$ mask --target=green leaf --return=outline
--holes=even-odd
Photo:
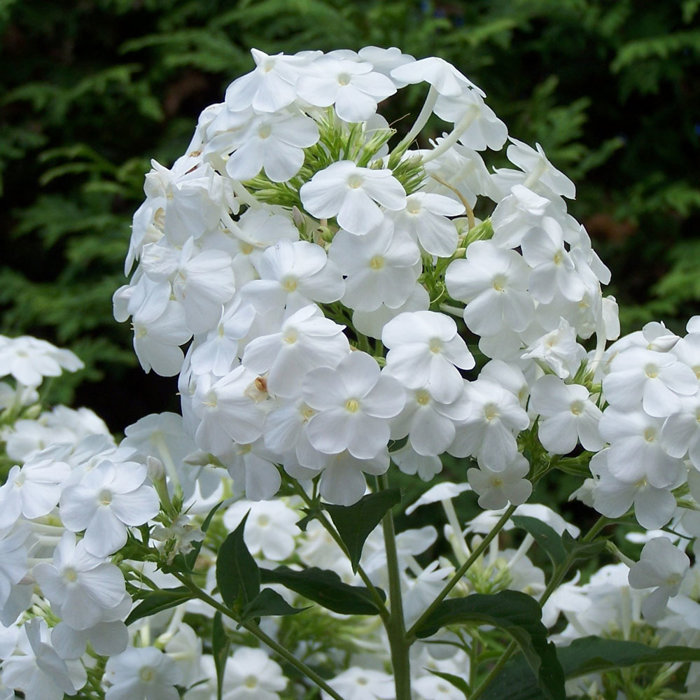
[[[353,572],[356,573],[364,543],[369,535],[379,523],[387,511],[394,505],[400,502],[400,493],[398,489],[389,489],[365,496],[352,506],[326,505],[325,507],[348,550]]]
[[[243,608],[258,596],[260,589],[260,569],[248,550],[244,540],[244,531],[248,513],[234,531],[228,535],[222,544],[217,555],[216,578],[218,589],[226,605],[230,607],[238,606]]]
[[[141,601],[131,612],[125,622],[128,625],[137,620],[171,608],[192,599],[192,594],[186,587],[178,587],[176,588],[147,592],[143,597]]]
[[[516,526],[525,530],[529,533],[548,556],[555,566],[559,565],[565,560],[567,553],[561,537],[555,530],[545,523],[533,517],[521,516],[514,516],[512,520]]]
[[[567,679],[575,678],[579,676],[642,664],[651,664],[700,661],[700,649],[675,646],[655,648],[636,642],[603,639],[594,636],[574,640],[570,646],[557,649],[557,654]],[[542,700],[547,697],[538,686],[536,680],[522,657],[518,657],[509,662],[483,695],[483,700],[500,700],[506,696],[511,700]]]
[[[464,598],[444,600],[416,631],[417,637],[430,637],[441,628],[449,625],[470,623],[495,626],[509,633],[520,647],[530,667],[537,676],[539,684],[548,700],[565,700],[564,675],[556,654],[555,645],[547,641],[547,630],[541,622],[541,610],[539,605],[532,597],[520,592],[506,590],[493,595],[473,594]]]
[[[258,596],[249,603],[243,611],[241,621],[244,622],[250,619],[268,616],[279,616],[296,614],[303,611],[306,608],[296,608],[288,604],[284,598],[277,592],[268,588],[261,590]]]
[[[231,640],[227,633],[223,624],[221,612],[217,611],[214,616],[212,630],[212,653],[215,665],[217,680],[217,700],[221,700],[223,693],[223,683],[226,661],[229,655],[231,644]]]
[[[343,614],[378,615],[379,609],[367,588],[345,584],[335,572],[314,567],[298,571],[283,566],[272,570],[260,569],[262,583],[278,583],[331,611]]]
[[[460,690],[468,700],[470,693],[469,685],[461,676],[429,669],[427,669],[431,674],[441,678]]]

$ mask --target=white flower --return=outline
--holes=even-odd
[[[540,182],[545,185],[554,193],[571,199],[575,199],[575,185],[569,178],[555,168],[547,158],[540,144],[536,144],[537,151],[526,144],[511,137],[511,144],[506,151],[508,159],[527,173],[529,182],[525,181],[527,186],[532,183]]]
[[[604,412],[599,424],[600,436],[610,444],[607,454],[609,470],[613,476],[628,483],[647,479],[652,486],[659,488],[666,488],[677,483],[682,469],[682,461],[665,453],[658,436],[662,426],[662,419],[647,416],[639,411],[622,411],[609,406]]]
[[[454,401],[462,391],[463,381],[458,368],[471,370],[475,362],[464,341],[458,333],[456,323],[449,317],[443,314],[429,311],[403,312],[386,324],[382,333],[382,342],[388,349],[386,369],[409,389],[426,388],[437,401],[448,403]]]
[[[305,241],[294,241],[282,240],[266,249],[256,264],[261,279],[249,281],[242,290],[243,295],[260,311],[285,308],[290,314],[311,302],[329,303],[340,299],[344,290],[344,284],[340,272],[332,262],[328,261],[326,254],[321,246]]]
[[[560,318],[559,328],[543,335],[528,347],[520,356],[524,359],[534,359],[539,360],[553,370],[558,377],[565,379],[574,376],[586,354],[585,349],[576,342],[576,331],[564,318]]]
[[[691,368],[679,361],[674,354],[639,348],[630,348],[614,356],[610,365],[610,371],[603,380],[603,389],[606,397],[610,404],[622,410],[634,410],[641,404],[647,414],[657,417],[665,417],[682,409],[681,396],[692,396],[698,391],[698,380]]]
[[[363,669],[356,666],[352,666],[329,681],[329,685],[346,700],[389,700],[395,696],[394,683],[393,677],[386,673],[369,669]],[[330,696],[323,692],[323,700],[329,700]]]
[[[21,515],[29,519],[39,518],[48,514],[56,505],[61,495],[62,485],[71,472],[69,465],[63,462],[43,457],[39,452],[36,457],[30,460],[21,468],[16,465],[11,468],[6,481],[0,488],[0,530],[12,526]]]
[[[297,90],[300,97],[315,106],[325,107],[335,104],[335,110],[340,118],[348,122],[360,122],[368,120],[376,111],[378,102],[388,97],[396,92],[396,87],[390,79],[381,73],[375,71],[370,63],[324,58],[319,60],[300,79],[297,85]]]
[[[140,525],[157,515],[160,505],[159,500],[153,487],[146,483],[147,470],[144,465],[133,462],[116,463],[105,459],[92,469],[84,473],[78,482],[67,486],[62,493],[59,508],[61,517],[65,527],[73,532],[85,531],[83,542],[86,550],[94,556],[103,557],[117,551],[127,542],[127,527]]]
[[[53,563],[41,562],[34,567],[33,573],[44,594],[51,603],[53,609],[72,629],[85,630],[102,621],[107,612],[121,604],[126,593],[124,579],[119,568],[88,552],[84,540],[77,542],[73,532],[65,532],[54,553]]]
[[[329,253],[329,259],[333,261],[345,276],[345,292],[342,298],[342,303],[353,309],[363,311],[374,311],[384,304],[393,309],[405,303],[411,295],[421,270],[419,248],[409,236],[395,231],[390,220],[386,219],[367,236],[358,237],[342,230],[334,236]]]
[[[267,559],[274,561],[281,561],[288,558],[292,554],[295,545],[294,536],[301,532],[295,523],[299,520],[299,514],[281,500],[255,502],[242,500],[235,503],[227,509],[224,515],[224,523],[231,532],[240,524],[244,516],[248,513],[244,535],[246,544],[251,554],[256,555],[261,553]]]
[[[218,455],[224,455],[231,447],[233,442],[247,444],[252,442],[262,435],[265,410],[259,403],[257,394],[251,392],[256,386],[257,374],[241,365],[216,382],[207,375],[201,375],[197,380],[193,402],[193,410],[198,421],[195,434],[195,441],[199,447]]]
[[[477,457],[480,465],[499,472],[507,468],[517,456],[517,446],[515,435],[529,426],[529,418],[514,395],[488,379],[478,379],[466,386],[469,415],[458,427],[455,439],[447,451],[458,458],[470,455]]]
[[[446,217],[453,216],[458,216],[464,213],[464,208],[463,204],[443,195],[424,192],[416,192],[406,197],[406,207],[392,215],[397,231],[406,232],[414,239],[418,241],[423,249],[428,253],[447,258],[453,254],[457,246],[458,235],[455,223]]]
[[[284,690],[287,684],[287,680],[284,676],[281,668],[276,662],[272,660],[264,650],[245,647],[241,647],[236,650],[231,658],[227,660],[224,677],[224,689],[230,688],[223,694],[223,700],[278,700],[280,691]]]
[[[310,214],[318,218],[327,218],[336,217],[339,226],[353,234],[360,235],[366,234],[382,222],[383,214],[379,204],[389,210],[396,211],[403,209],[406,203],[405,191],[400,183],[392,174],[390,170],[359,167],[352,161],[345,160],[334,163],[318,172],[302,186],[299,192],[303,205]]]
[[[68,350],[60,349],[45,341],[29,336],[23,336],[12,338],[0,335],[0,376],[12,375],[21,384],[32,387],[36,387],[40,385],[44,377],[55,377],[60,375],[63,369],[73,372],[84,367],[83,363],[75,354]]]
[[[247,126],[236,133],[231,144],[235,149],[226,163],[226,172],[232,179],[245,180],[253,178],[263,169],[272,182],[284,182],[296,175],[304,161],[304,148],[312,146],[318,141],[319,135],[318,128],[313,120],[299,112],[285,112],[255,116]]]
[[[192,333],[186,324],[186,317],[184,308],[178,301],[169,301],[162,314],[156,319],[145,319],[136,314],[133,318],[134,337],[133,342],[135,352],[144,371],[148,372],[152,369],[161,376],[174,376],[179,372],[182,366],[184,356],[180,347],[190,339]]]
[[[177,700],[181,696],[175,686],[181,682],[182,674],[175,661],[170,657],[154,647],[135,648],[131,647],[121,653],[108,659],[105,669],[105,678],[111,684],[105,694],[105,700]]]
[[[408,435],[410,445],[419,455],[434,456],[442,454],[453,441],[456,433],[456,426],[469,416],[467,395],[464,390],[452,402],[440,402],[433,397],[427,387],[407,391],[407,400],[405,408],[392,423],[392,439],[398,439]]]
[[[382,475],[389,469],[390,461],[386,447],[383,452],[369,459],[359,459],[346,450],[337,454],[329,456],[321,474],[319,489],[324,499],[330,503],[342,505],[351,505],[358,501],[366,492],[366,483],[364,474]]]
[[[250,341],[246,347],[242,361],[243,365],[260,374],[267,373],[267,388],[270,393],[283,397],[292,397],[300,392],[303,379],[307,372],[318,367],[334,367],[349,351],[349,343],[343,333],[344,327],[324,317],[322,311],[315,305],[307,305],[286,319],[277,333],[257,337]]]
[[[659,537],[648,542],[642,550],[640,560],[629,569],[629,583],[631,587],[639,589],[644,588],[656,588],[653,592],[643,600],[642,613],[652,623],[656,622],[662,615],[669,598],[678,594],[682,581],[690,566],[689,556],[673,545],[666,537]]]
[[[6,687],[22,691],[26,700],[62,700],[65,694],[73,697],[86,681],[86,673],[81,662],[62,660],[49,642],[49,632],[45,621],[35,617],[24,625],[17,646],[16,653],[3,660],[2,682]]]
[[[532,484],[525,478],[529,471],[529,462],[521,455],[516,455],[515,459],[502,470],[498,471],[493,471],[483,466],[479,469],[471,467],[467,472],[467,477],[470,485],[479,496],[478,502],[481,507],[487,509],[499,509],[505,507],[509,502],[514,505],[521,505],[527,500],[532,492]]]
[[[320,52],[315,52],[308,55],[286,56],[282,54],[268,55],[257,49],[251,49],[251,53],[256,64],[255,70],[235,80],[226,90],[226,107],[232,111],[243,111],[251,107],[260,112],[268,113],[280,110],[291,104],[297,97],[295,85],[301,73]]]
[[[649,529],[660,528],[672,518],[677,508],[676,500],[669,488],[658,488],[650,484],[645,477],[637,478],[634,472],[629,474],[629,478],[621,479],[612,474],[608,464],[609,448],[600,452],[591,459],[590,466],[591,472],[598,477],[593,484],[593,506],[598,512],[613,519],[622,516],[633,506],[636,518],[640,525]],[[627,476],[621,469],[616,471],[626,478]]]
[[[322,367],[308,372],[303,383],[304,401],[317,412],[310,418],[307,430],[309,440],[316,449],[326,454],[337,454],[347,450],[357,459],[370,459],[376,457],[386,446],[390,436],[389,420],[399,414],[404,405],[405,397],[401,386],[394,378],[382,373],[374,358],[362,352],[353,352],[346,356],[335,369]]]
[[[585,450],[596,451],[602,449],[603,443],[598,431],[598,423],[602,415],[600,409],[590,401],[589,391],[583,386],[576,384],[568,385],[554,375],[545,375],[536,382],[532,389],[530,403],[531,410],[540,414],[543,418],[538,427],[538,434],[544,448],[554,454],[567,454],[573,450],[579,440]]]
[[[393,79],[402,81],[408,84],[415,84],[421,82],[428,82],[440,95],[451,96],[458,96],[469,90],[475,89],[482,94],[480,90],[459,71],[443,59],[436,57],[429,57],[399,66],[390,72]]]
[[[519,332],[525,330],[534,317],[534,302],[528,291],[528,277],[531,270],[516,251],[498,249],[492,241],[476,241],[467,248],[465,260],[457,259],[450,263],[445,274],[446,285],[451,296],[467,303],[464,312],[464,319],[470,329],[480,335],[493,335],[505,327]]]

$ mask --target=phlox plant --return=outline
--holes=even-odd
[[[131,280],[114,293],[114,317],[132,323],[134,349],[144,370],[178,378],[182,412],[144,416],[117,441],[89,410],[41,406],[41,379],[80,368],[78,357],[32,338],[0,338],[0,402],[5,465],[0,493],[0,698],[57,699],[63,697],[165,700],[312,698],[358,699],[700,697],[700,574],[692,552],[700,524],[700,316],[690,320],[682,338],[656,322],[620,339],[616,301],[601,291],[611,277],[582,226],[566,211],[576,187],[542,152],[510,136],[479,87],[441,58],[416,59],[395,48],[271,55],[254,50],[255,69],[229,85],[223,102],[204,109],[186,152],[169,168],[154,161],[145,183],[146,199],[135,214],[125,269]],[[585,530],[531,498],[534,486],[565,473],[579,480],[573,497],[592,515]],[[409,124],[390,124],[381,113],[409,85],[426,93],[423,107]],[[431,504],[446,516],[440,529],[419,516]],[[473,501],[479,514],[465,522],[459,504]],[[426,484],[416,501],[405,487],[408,480]],[[622,526],[629,540],[611,537]]]

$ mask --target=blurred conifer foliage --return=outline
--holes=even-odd
[[[142,199],[143,178],[152,156],[167,166],[184,150],[202,107],[222,100],[227,83],[252,68],[251,46],[269,53],[395,45],[417,57],[438,55],[451,62],[487,91],[490,105],[509,123],[514,138],[541,143],[554,163],[578,183],[578,195],[572,213],[585,222],[612,274],[627,327],[658,317],[673,325],[696,311],[700,292],[700,167],[700,0],[478,0],[446,2],[311,0],[95,0],[0,0],[0,187],[0,332],[13,335],[31,332],[71,348],[85,360],[87,379],[101,380],[99,393],[86,397],[117,429],[163,403],[159,396],[150,407],[148,397],[163,388],[155,378],[145,383],[136,368],[128,331],[111,320],[111,294],[124,280],[122,265],[133,212]],[[406,103],[394,106],[396,125],[422,102],[424,90],[416,85]]]

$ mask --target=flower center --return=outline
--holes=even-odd
[[[269,516],[265,514],[264,515],[260,515],[257,519],[257,523],[260,527],[264,528],[268,526],[269,525],[271,521]]]
[[[653,364],[647,364],[644,369],[645,373],[648,378],[654,378],[658,377],[659,372],[657,366]]]
[[[413,215],[418,214],[421,210],[421,206],[419,201],[415,199],[409,199],[406,206],[407,212]]]
[[[506,282],[506,278],[504,275],[500,274],[494,277],[492,284],[494,290],[498,292],[502,292],[505,290]]]
[[[359,410],[360,404],[358,400],[354,398],[351,398],[346,401],[345,406],[346,410],[351,413],[355,413]]]
[[[415,393],[416,401],[419,405],[423,406],[427,405],[430,401],[430,395],[428,391],[424,389],[420,389]]]
[[[111,504],[112,500],[112,495],[111,491],[107,489],[102,489],[98,495],[98,500],[100,504],[106,506]]]
[[[570,406],[570,410],[572,414],[577,416],[582,414],[584,409],[583,403],[580,399],[572,402]]]
[[[266,139],[270,136],[271,132],[271,128],[269,124],[264,124],[259,127],[258,131],[258,135],[260,139]]]
[[[490,481],[492,487],[494,488],[498,488],[502,486],[503,484],[503,479],[497,476],[493,476]]]
[[[442,341],[438,338],[432,338],[429,342],[429,346],[430,352],[436,354],[441,352],[442,348]]]
[[[146,666],[140,669],[139,674],[140,680],[144,682],[149,683],[154,680],[155,674],[154,669],[148,666]]]
[[[298,280],[293,277],[286,277],[282,282],[282,286],[285,291],[289,293],[294,292],[297,288],[298,284]]]
[[[356,684],[361,686],[365,686],[369,683],[367,678],[363,676],[359,676],[356,680]]]
[[[254,248],[251,244],[246,242],[242,242],[239,247],[240,251],[245,255],[249,255],[253,252]]]
[[[492,403],[484,405],[484,416],[487,421],[493,421],[499,417],[499,413],[497,405]]]
[[[363,183],[363,179],[361,175],[357,174],[353,174],[348,178],[347,183],[349,187],[353,189],[357,189],[361,187]]]
[[[656,438],[656,431],[653,427],[649,427],[644,430],[643,436],[645,440],[649,443],[653,443]]]
[[[285,343],[292,344],[296,343],[298,339],[298,334],[296,329],[290,329],[286,331],[283,337]]]
[[[63,579],[68,583],[74,583],[78,578],[76,570],[72,567],[66,567],[63,571]]]
[[[385,263],[384,259],[381,255],[376,255],[371,258],[369,263],[369,267],[373,270],[380,270],[384,267]]]
[[[256,688],[258,685],[258,681],[257,677],[253,675],[250,675],[245,678],[244,683],[245,687],[250,688]]]
[[[344,86],[348,85],[350,83],[351,77],[348,73],[342,72],[344,73],[340,73],[337,77],[337,81],[339,85]]]
[[[561,264],[563,260],[563,255],[562,251],[558,251],[554,254],[553,259],[553,261],[555,265],[561,265]]]

